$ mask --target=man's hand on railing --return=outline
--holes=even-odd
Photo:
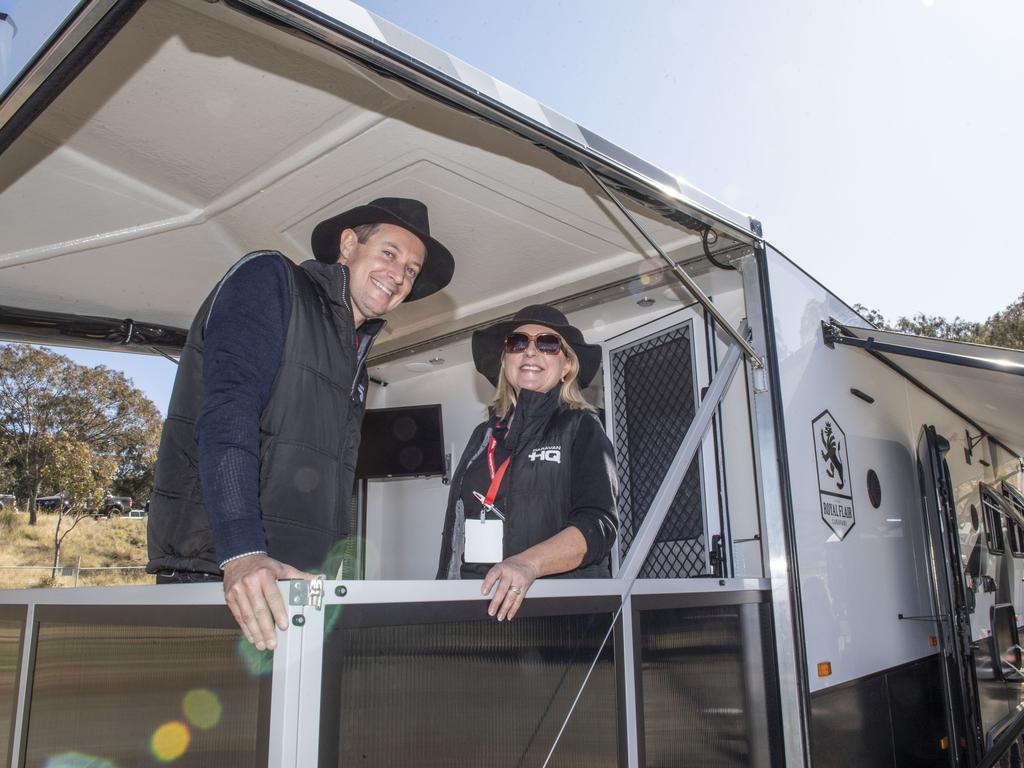
[[[319,577],[313,576],[263,554],[255,554],[229,561],[224,566],[224,577],[223,586],[227,605],[247,640],[259,650],[273,650],[276,646],[275,626],[283,631],[288,628],[287,608],[282,598],[277,584],[277,580],[296,579],[312,580]]]

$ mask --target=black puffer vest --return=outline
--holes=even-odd
[[[573,507],[571,493],[574,442],[581,419],[596,417],[589,411],[559,408],[556,391],[549,397],[528,392],[522,397],[514,419],[519,421],[511,428],[504,444],[513,453],[503,481],[502,509],[505,515],[503,550],[505,558],[519,553],[555,535],[566,527],[569,514]],[[466,470],[473,462],[485,460],[485,448],[491,433],[493,419],[477,426],[470,438],[451,483],[437,575],[438,579],[460,578],[465,519],[460,500]],[[602,561],[556,576],[574,578],[610,578],[610,559],[607,555]],[[559,451],[559,461],[536,460],[538,451]]]
[[[340,544],[350,531],[349,512],[368,376],[363,365],[374,337],[385,324],[380,320],[366,321],[357,351],[345,267],[310,261],[298,266],[276,253],[287,264],[291,307],[282,357],[260,424],[260,507],[269,556],[299,568],[335,575],[340,559]],[[165,569],[220,574],[200,485],[194,425],[202,403],[202,361],[205,324],[220,285],[203,302],[191,327],[181,357],[162,437],[148,522],[150,573]],[[341,283],[340,304],[337,300],[337,284]],[[239,262],[264,253],[258,251]]]

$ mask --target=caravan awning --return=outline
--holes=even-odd
[[[310,233],[319,220],[378,197],[413,196],[429,206],[434,233],[456,256],[460,268],[443,293],[396,308],[374,348],[374,361],[511,315],[524,304],[559,301],[610,289],[639,293],[664,274],[664,263],[611,206],[588,170],[610,188],[669,257],[693,276],[715,269],[704,253],[706,231],[722,236],[714,251],[731,262],[742,258],[761,234],[756,222],[612,144],[539,103],[354,5],[333,0],[216,2],[82,0],[83,10],[60,37],[67,45],[47,44],[0,102],[0,305],[32,326],[0,320],[0,339],[32,339],[48,323],[62,341],[76,345],[119,334],[125,319],[154,328],[186,329],[211,287],[241,255],[254,250],[277,250],[298,262],[311,258]],[[87,324],[85,341],[62,331]]]
[[[958,411],[962,416],[1017,456],[1024,455],[1024,423],[1020,418],[1024,411],[1024,351],[923,337],[900,333],[834,324],[825,328],[825,343],[859,347],[874,354]]]

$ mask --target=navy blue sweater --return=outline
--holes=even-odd
[[[260,420],[282,357],[291,306],[286,265],[277,257],[264,255],[248,260],[224,281],[207,321],[203,359],[203,402],[195,427],[203,498],[210,522],[218,559],[222,562],[238,555],[267,550],[259,507]]]

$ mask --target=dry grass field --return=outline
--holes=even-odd
[[[146,561],[146,520],[113,518],[109,519],[85,519],[64,539],[60,565],[73,568],[81,562],[77,580],[79,586],[90,586],[124,584],[153,584],[155,579],[140,568],[130,569],[125,566],[143,566]],[[27,513],[0,509],[0,588],[55,587],[73,587],[76,581],[74,573],[59,575],[52,580],[49,567],[52,563],[54,530],[57,520],[57,514],[40,513],[37,525],[29,526]],[[110,570],[85,570],[91,567],[104,567]],[[43,568],[28,569],[23,566],[47,566]]]

